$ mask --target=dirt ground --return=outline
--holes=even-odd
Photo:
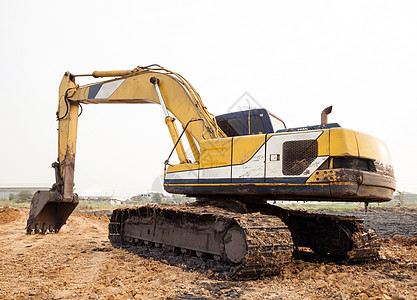
[[[256,280],[240,281],[217,280],[212,274],[189,270],[169,265],[165,262],[144,258],[121,249],[113,248],[107,238],[108,218],[103,214],[99,215],[79,213],[73,214],[62,228],[59,234],[35,235],[26,235],[24,229],[28,213],[28,209],[0,208],[0,299],[234,299],[417,299],[417,237],[398,235],[381,238],[381,260],[359,265],[347,265],[330,262],[295,260],[284,268],[282,273],[276,276]],[[417,215],[416,211],[404,209],[404,211],[380,212],[389,215]],[[403,226],[396,224],[399,234]],[[417,225],[414,220],[413,229]]]

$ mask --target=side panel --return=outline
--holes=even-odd
[[[165,175],[165,182],[168,183],[198,183],[199,164],[197,163],[194,163],[190,164],[178,164],[169,166],[167,171]]]
[[[303,172],[302,174],[296,175],[292,175],[284,174],[283,169],[283,163],[286,158],[284,157],[283,148],[284,143],[298,141],[316,141],[323,133],[323,131],[316,131],[312,132],[307,132],[288,134],[274,134],[268,135],[268,140],[266,144],[266,182],[270,182],[279,181],[285,178],[287,180],[301,177],[306,179],[326,160],[328,156],[322,154],[325,154],[326,145],[326,140],[318,141],[318,149],[317,151],[319,156],[315,158]]]
[[[200,167],[201,169],[217,167],[229,166],[231,165],[232,145],[232,138],[224,138],[222,139],[213,139],[205,140],[200,143]]]
[[[232,181],[233,183],[254,182],[254,181],[263,182],[265,174],[265,143],[266,135],[258,135],[235,137],[233,139],[233,152]]]
[[[200,169],[199,172],[199,183],[230,183],[231,181],[231,167],[229,164],[229,166]]]
[[[200,159],[199,182],[212,183],[213,181],[225,183],[226,182],[230,182],[231,178],[231,171],[232,149],[232,142],[233,138],[225,138],[221,139],[215,139],[205,140],[200,143]]]

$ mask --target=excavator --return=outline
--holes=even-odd
[[[307,248],[318,255],[350,261],[370,260],[378,257],[378,244],[375,231],[364,227],[361,219],[286,209],[273,204],[272,200],[299,201],[361,202],[366,204],[374,202],[383,202],[391,200],[396,185],[390,155],[385,143],[374,137],[327,121],[333,107],[324,108],[319,125],[287,128],[283,120],[265,109],[257,108],[214,116],[207,109],[194,87],[181,75],[157,65],[151,65],[130,70],[98,71],[85,75],[76,75],[66,72],[59,87],[58,124],[58,160],[52,164],[56,181],[49,191],[37,191],[33,197],[26,229],[27,233],[57,233],[78,204],[78,196],[74,191],[74,176],[77,130],[77,124],[82,104],[155,103],[161,106],[174,146],[164,164],[164,188],[168,193],[181,194],[195,198],[196,202],[179,205],[149,205],[116,209],[111,216],[109,226],[109,241],[116,247],[170,247],[178,257],[192,255],[204,260],[211,260],[232,270],[231,276],[250,276],[275,272],[289,262],[297,250]],[[106,77],[111,79],[80,86],[74,80],[79,76]],[[180,163],[171,164],[170,159],[175,150]],[[184,135],[191,151],[186,151]],[[178,130],[177,121],[183,127]]]

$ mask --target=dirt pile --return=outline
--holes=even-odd
[[[3,224],[11,222],[17,220],[19,217],[20,219],[21,214],[19,209],[13,208],[6,206],[4,207],[0,207],[0,224]]]
[[[75,216],[86,219],[95,220],[99,220],[107,222],[109,221],[109,218],[104,212],[100,211],[98,212],[86,212],[88,213],[82,212],[77,212],[73,213],[73,216]]]
[[[107,233],[108,219],[90,214],[76,213],[71,216],[58,234],[36,235],[26,235],[24,229],[29,210],[7,209],[12,214],[18,212],[20,216],[6,223],[0,223],[0,299],[196,299],[384,299],[417,299],[417,249],[416,238],[403,236],[381,239],[381,254],[385,259],[365,264],[353,265],[322,261],[315,259],[295,260],[288,264],[281,274],[256,280],[242,281],[218,280],[212,274],[185,269],[181,266],[173,266],[164,261],[158,261],[119,249],[112,248],[108,240]]]

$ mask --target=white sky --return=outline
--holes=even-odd
[[[246,91],[265,107],[285,120],[289,127],[319,124],[321,109],[333,104],[333,112],[329,117],[329,122],[338,122],[344,127],[368,133],[384,140],[391,150],[399,190],[416,192],[417,146],[416,131],[417,103],[417,1],[131,1],[2,1],[0,7],[0,184],[32,183],[54,183],[54,173],[50,166],[57,156],[57,136],[55,114],[57,106],[58,87],[65,70],[76,74],[89,73],[96,70],[131,69],[139,65],[157,63],[183,75],[195,86],[209,110],[215,114],[226,113],[231,105]],[[156,105],[84,105],[84,112],[79,121],[76,167],[76,191],[80,194],[114,194],[122,198],[149,191],[153,182],[163,170],[163,163],[173,146],[163,119],[162,108]]]

